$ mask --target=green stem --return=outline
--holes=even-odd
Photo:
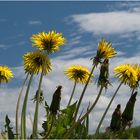
[[[80,122],[84,120],[91,112],[94,108],[98,101],[101,95],[102,91],[104,87],[102,85],[101,87],[97,97],[96,98],[94,102],[90,108],[88,110],[84,116],[82,116],[82,118],[78,121]]]
[[[40,95],[41,87],[43,76],[43,70],[42,70],[39,83],[38,90],[37,99],[36,104],[34,117],[33,126],[32,138],[37,138],[38,124],[38,119],[39,105]]]
[[[133,88],[132,91],[131,96],[132,96],[135,90],[135,88]]]
[[[22,85],[22,87],[18,97],[18,99],[16,107],[16,139],[19,139],[19,132],[18,129],[19,131],[18,125],[19,127],[19,122],[18,124],[19,120],[18,121],[19,116],[18,118],[19,110],[20,102],[23,90],[23,89],[28,78],[29,74],[28,73]]]
[[[104,87],[102,85],[101,87],[97,97],[96,98],[94,102],[91,107],[87,110],[86,114],[85,114],[80,118],[82,119],[80,119],[71,127],[69,131],[65,136],[66,139],[72,132],[74,128],[88,116],[93,109],[97,103],[101,95],[102,91]]]
[[[73,97],[75,91],[76,85],[77,83],[75,79],[73,90],[69,101],[67,107],[71,104],[71,101]]]
[[[85,123],[86,128],[86,132],[88,135],[89,131],[89,114],[86,119],[86,125]]]
[[[93,73],[94,69],[96,65],[94,64],[91,71],[87,81],[81,95],[76,109],[74,117],[74,124],[76,119],[81,103],[86,90],[91,77]]]
[[[51,123],[51,125],[46,136],[45,137],[46,140],[49,136],[51,132],[54,122],[54,118],[55,116],[53,114],[51,120],[52,118]]]
[[[86,125],[86,131],[88,135],[89,129],[89,115],[87,115],[86,120],[85,127]],[[90,102],[88,107],[87,108],[87,112],[89,110],[90,104]]]
[[[31,75],[28,85],[25,96],[22,109],[21,120],[21,139],[26,139],[26,115],[27,105],[28,95],[31,83],[33,78],[33,74],[31,74]]]
[[[95,136],[96,135],[100,134],[99,133],[99,130],[104,119],[113,101],[118,91],[123,83],[123,81],[122,81],[116,90],[114,94],[107,107],[100,121],[96,130]]]

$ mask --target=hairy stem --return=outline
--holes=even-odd
[[[18,129],[19,131],[18,125],[19,127],[19,122],[18,124],[19,120],[19,115],[18,117],[19,113],[19,110],[20,102],[23,90],[23,89],[28,78],[29,74],[28,73],[22,85],[22,87],[19,94],[17,103],[16,108],[16,139],[19,139],[19,132]]]
[[[31,83],[33,78],[33,74],[32,73],[28,84],[28,85],[25,96],[22,109],[21,120],[21,139],[26,139],[26,115],[27,105],[28,95],[30,88]]]
[[[48,131],[47,136],[46,134],[45,138],[46,140],[49,136],[51,132],[54,122],[54,115],[52,113],[52,119],[50,129]]]
[[[67,107],[71,104],[71,101],[73,97],[75,91],[76,85],[77,83],[75,79],[73,90],[69,101]]]
[[[95,136],[96,135],[100,134],[99,133],[99,130],[104,119],[113,101],[118,91],[123,83],[122,81],[116,90],[114,94],[107,107],[100,121],[96,130]]]
[[[133,88],[132,91],[131,96],[132,96],[135,90],[135,88]]]
[[[76,109],[74,117],[74,123],[75,123],[78,112],[82,101],[84,95],[86,90],[91,77],[93,73],[94,69],[96,65],[94,64],[91,71],[87,81],[81,95]]]
[[[32,136],[33,138],[37,138],[38,124],[38,117],[39,107],[39,103],[40,97],[41,87],[43,76],[43,70],[42,70],[39,83],[38,90],[37,99],[35,109],[34,119],[33,124],[33,129]]]

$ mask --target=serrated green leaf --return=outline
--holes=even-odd
[[[64,121],[66,125],[70,125],[70,124],[73,119],[73,115],[76,109],[76,105],[77,101],[75,103],[69,106],[65,109],[61,110],[62,113],[65,114],[65,117],[63,121]]]
[[[75,111],[76,107],[77,100],[76,102],[66,108],[60,111],[63,113],[69,113],[69,114]]]

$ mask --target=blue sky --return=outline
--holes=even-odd
[[[1,52],[0,59],[2,59],[6,65],[15,66],[21,64],[22,58],[21,56],[27,51],[31,51],[31,44],[30,39],[31,35],[38,32],[43,31],[55,30],[59,32],[63,32],[64,35],[68,40],[69,43],[70,34],[76,32],[76,24],[71,24],[71,19],[67,19],[69,16],[76,14],[86,13],[93,12],[99,12],[107,10],[107,7],[109,3],[111,4],[112,2],[107,3],[105,2],[52,2],[1,2],[0,4],[1,14],[0,12],[1,21],[0,19],[1,30],[1,34],[0,32],[1,37],[0,41],[2,46],[4,45],[3,49],[1,49],[0,54]],[[4,48],[8,46],[8,51]],[[5,55],[9,56],[6,60]],[[12,58],[10,62],[9,60],[10,57]],[[88,38],[86,37],[85,36],[84,40]],[[106,6],[103,5],[106,4]],[[71,25],[68,24],[70,23]]]
[[[15,77],[8,85],[2,85],[0,90],[1,94],[0,103],[0,124],[3,124],[4,120],[4,116],[8,113],[14,124],[14,112],[17,98],[22,82],[25,77],[22,65],[22,55],[28,52],[36,49],[32,47],[30,39],[31,35],[43,31],[47,32],[55,29],[58,32],[62,32],[64,37],[67,39],[67,44],[61,48],[61,52],[57,52],[50,56],[52,60],[53,71],[44,78],[42,89],[44,90],[45,97],[49,104],[52,97],[52,94],[56,88],[56,85],[63,84],[63,93],[61,107],[65,106],[69,98],[72,89],[73,83],[67,80],[66,76],[63,73],[66,68],[72,64],[80,64],[86,66],[91,70],[92,64],[89,58],[94,57],[98,42],[103,37],[107,40],[112,42],[118,53],[117,57],[111,60],[110,71],[111,71],[110,78],[113,79],[113,68],[118,65],[124,63],[139,63],[140,57],[140,2],[108,2],[104,1],[100,2],[77,2],[72,1],[66,2],[55,2],[57,1],[49,2],[0,2],[0,64],[4,64],[9,66],[13,70]],[[91,121],[96,123],[90,125],[90,131],[93,133],[102,114],[110,99],[113,92],[119,83],[116,81],[112,81],[113,87],[110,87],[108,93],[103,93],[98,105],[95,109],[94,113],[90,116]],[[128,87],[124,86],[118,94],[103,124],[103,128],[109,125],[111,115],[118,102],[122,104],[122,108],[123,110],[130,95],[130,91]],[[94,82],[90,84],[83,102],[83,106],[88,104],[89,101],[94,101],[98,90]],[[134,124],[140,124],[140,119],[138,115],[140,111],[138,107],[140,104],[140,96],[138,95],[135,112]],[[30,99],[33,97],[38,84],[38,77],[36,77],[32,85]],[[84,87],[79,84],[76,90],[77,93],[73,101],[79,97],[79,93]],[[34,111],[33,104],[29,102],[29,106],[28,114],[33,113]],[[98,74],[98,69],[94,72],[96,81]],[[31,123],[29,118],[28,120],[29,125]]]

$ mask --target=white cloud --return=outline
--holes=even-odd
[[[140,13],[136,12],[128,12],[124,11],[118,12],[120,11],[115,11],[113,12],[95,13],[83,14],[75,15],[71,16],[74,22],[78,23],[80,29],[85,31],[90,32],[97,34],[107,34],[124,33],[135,32],[140,31]]]
[[[25,75],[24,68],[23,66],[21,66],[17,67],[11,68],[13,72],[13,73],[16,77],[18,79],[25,79]]]
[[[37,20],[36,20],[29,21],[29,24],[32,25],[41,25],[42,23],[42,22]]]

